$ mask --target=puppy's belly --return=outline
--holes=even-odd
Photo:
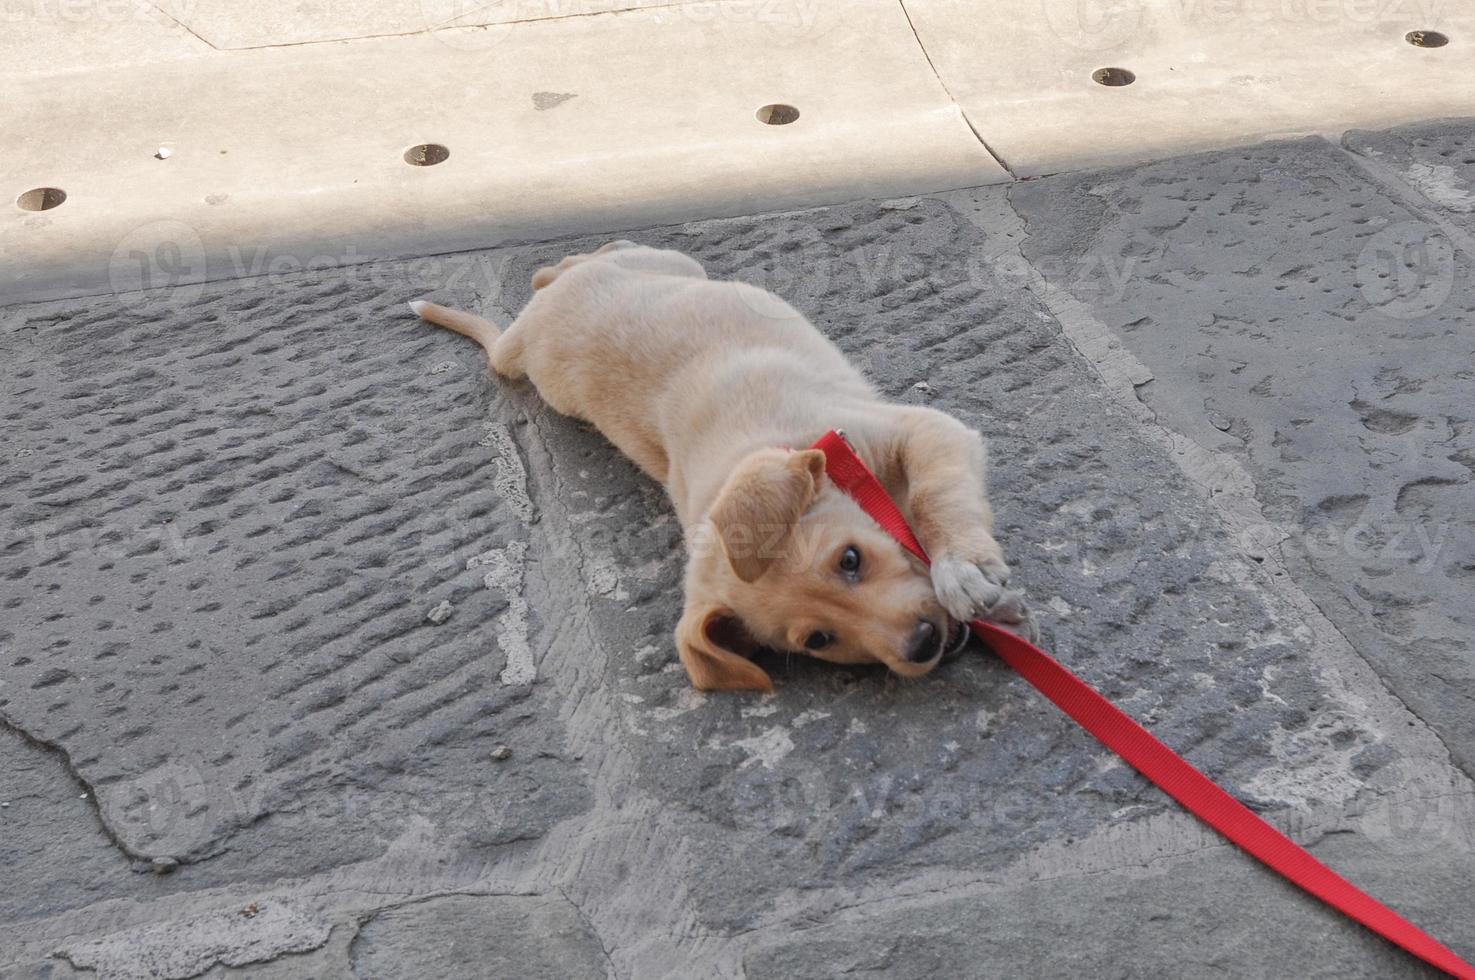
[[[556,411],[587,420],[651,475],[664,482],[670,455],[682,451],[682,445],[713,433],[734,440],[755,432],[767,437],[804,428],[827,400],[842,394],[874,398],[872,390],[838,350],[798,313],[783,317],[765,316],[751,298],[752,286],[739,291],[731,283],[595,269],[596,262],[572,269],[539,296],[539,314],[524,325],[525,370],[543,397]]]

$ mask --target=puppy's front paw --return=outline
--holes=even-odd
[[[1020,614],[1017,620],[1006,620],[996,616],[991,618],[1001,623],[1008,630],[1025,639],[1032,644],[1038,645],[1040,641],[1040,629],[1035,616],[1028,608],[1024,606],[1021,598],[1020,607]],[[1020,593],[1012,593],[1013,596],[1020,596]]]
[[[954,619],[964,622],[977,617],[995,618],[994,609],[1002,604],[1008,612],[1017,606],[1022,616],[1023,602],[1018,593],[1008,593],[1005,589],[1011,570],[1000,560],[991,560],[980,564],[949,556],[941,556],[931,565],[931,577],[935,592],[942,605]]]

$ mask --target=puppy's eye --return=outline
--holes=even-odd
[[[833,642],[833,635],[826,631],[813,631],[805,640],[805,647],[810,650],[819,650],[825,648]]]
[[[842,553],[839,564],[840,571],[848,575],[855,575],[861,567],[861,553],[854,545],[846,547]]]

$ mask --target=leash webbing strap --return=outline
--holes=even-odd
[[[1432,937],[1328,868],[1296,843],[1244,806],[1044,651],[995,624],[975,619],[969,625],[999,656],[1076,722],[1216,831],[1298,886],[1433,966],[1461,980],[1475,980],[1475,969]],[[931,562],[892,498],[838,431],[830,431],[811,447],[825,452],[828,477],[900,543],[924,562]]]

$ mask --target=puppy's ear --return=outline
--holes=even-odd
[[[690,602],[676,628],[676,642],[680,659],[693,685],[700,690],[747,690],[772,691],[772,681],[764,670],[747,658],[756,646],[731,611],[725,608],[712,606],[693,606]]]
[[[734,571],[743,582],[756,581],[777,557],[793,529],[815,496],[825,468],[825,455],[819,450],[790,451],[779,449],[765,449],[753,453],[744,459],[729,477],[708,514]]]

